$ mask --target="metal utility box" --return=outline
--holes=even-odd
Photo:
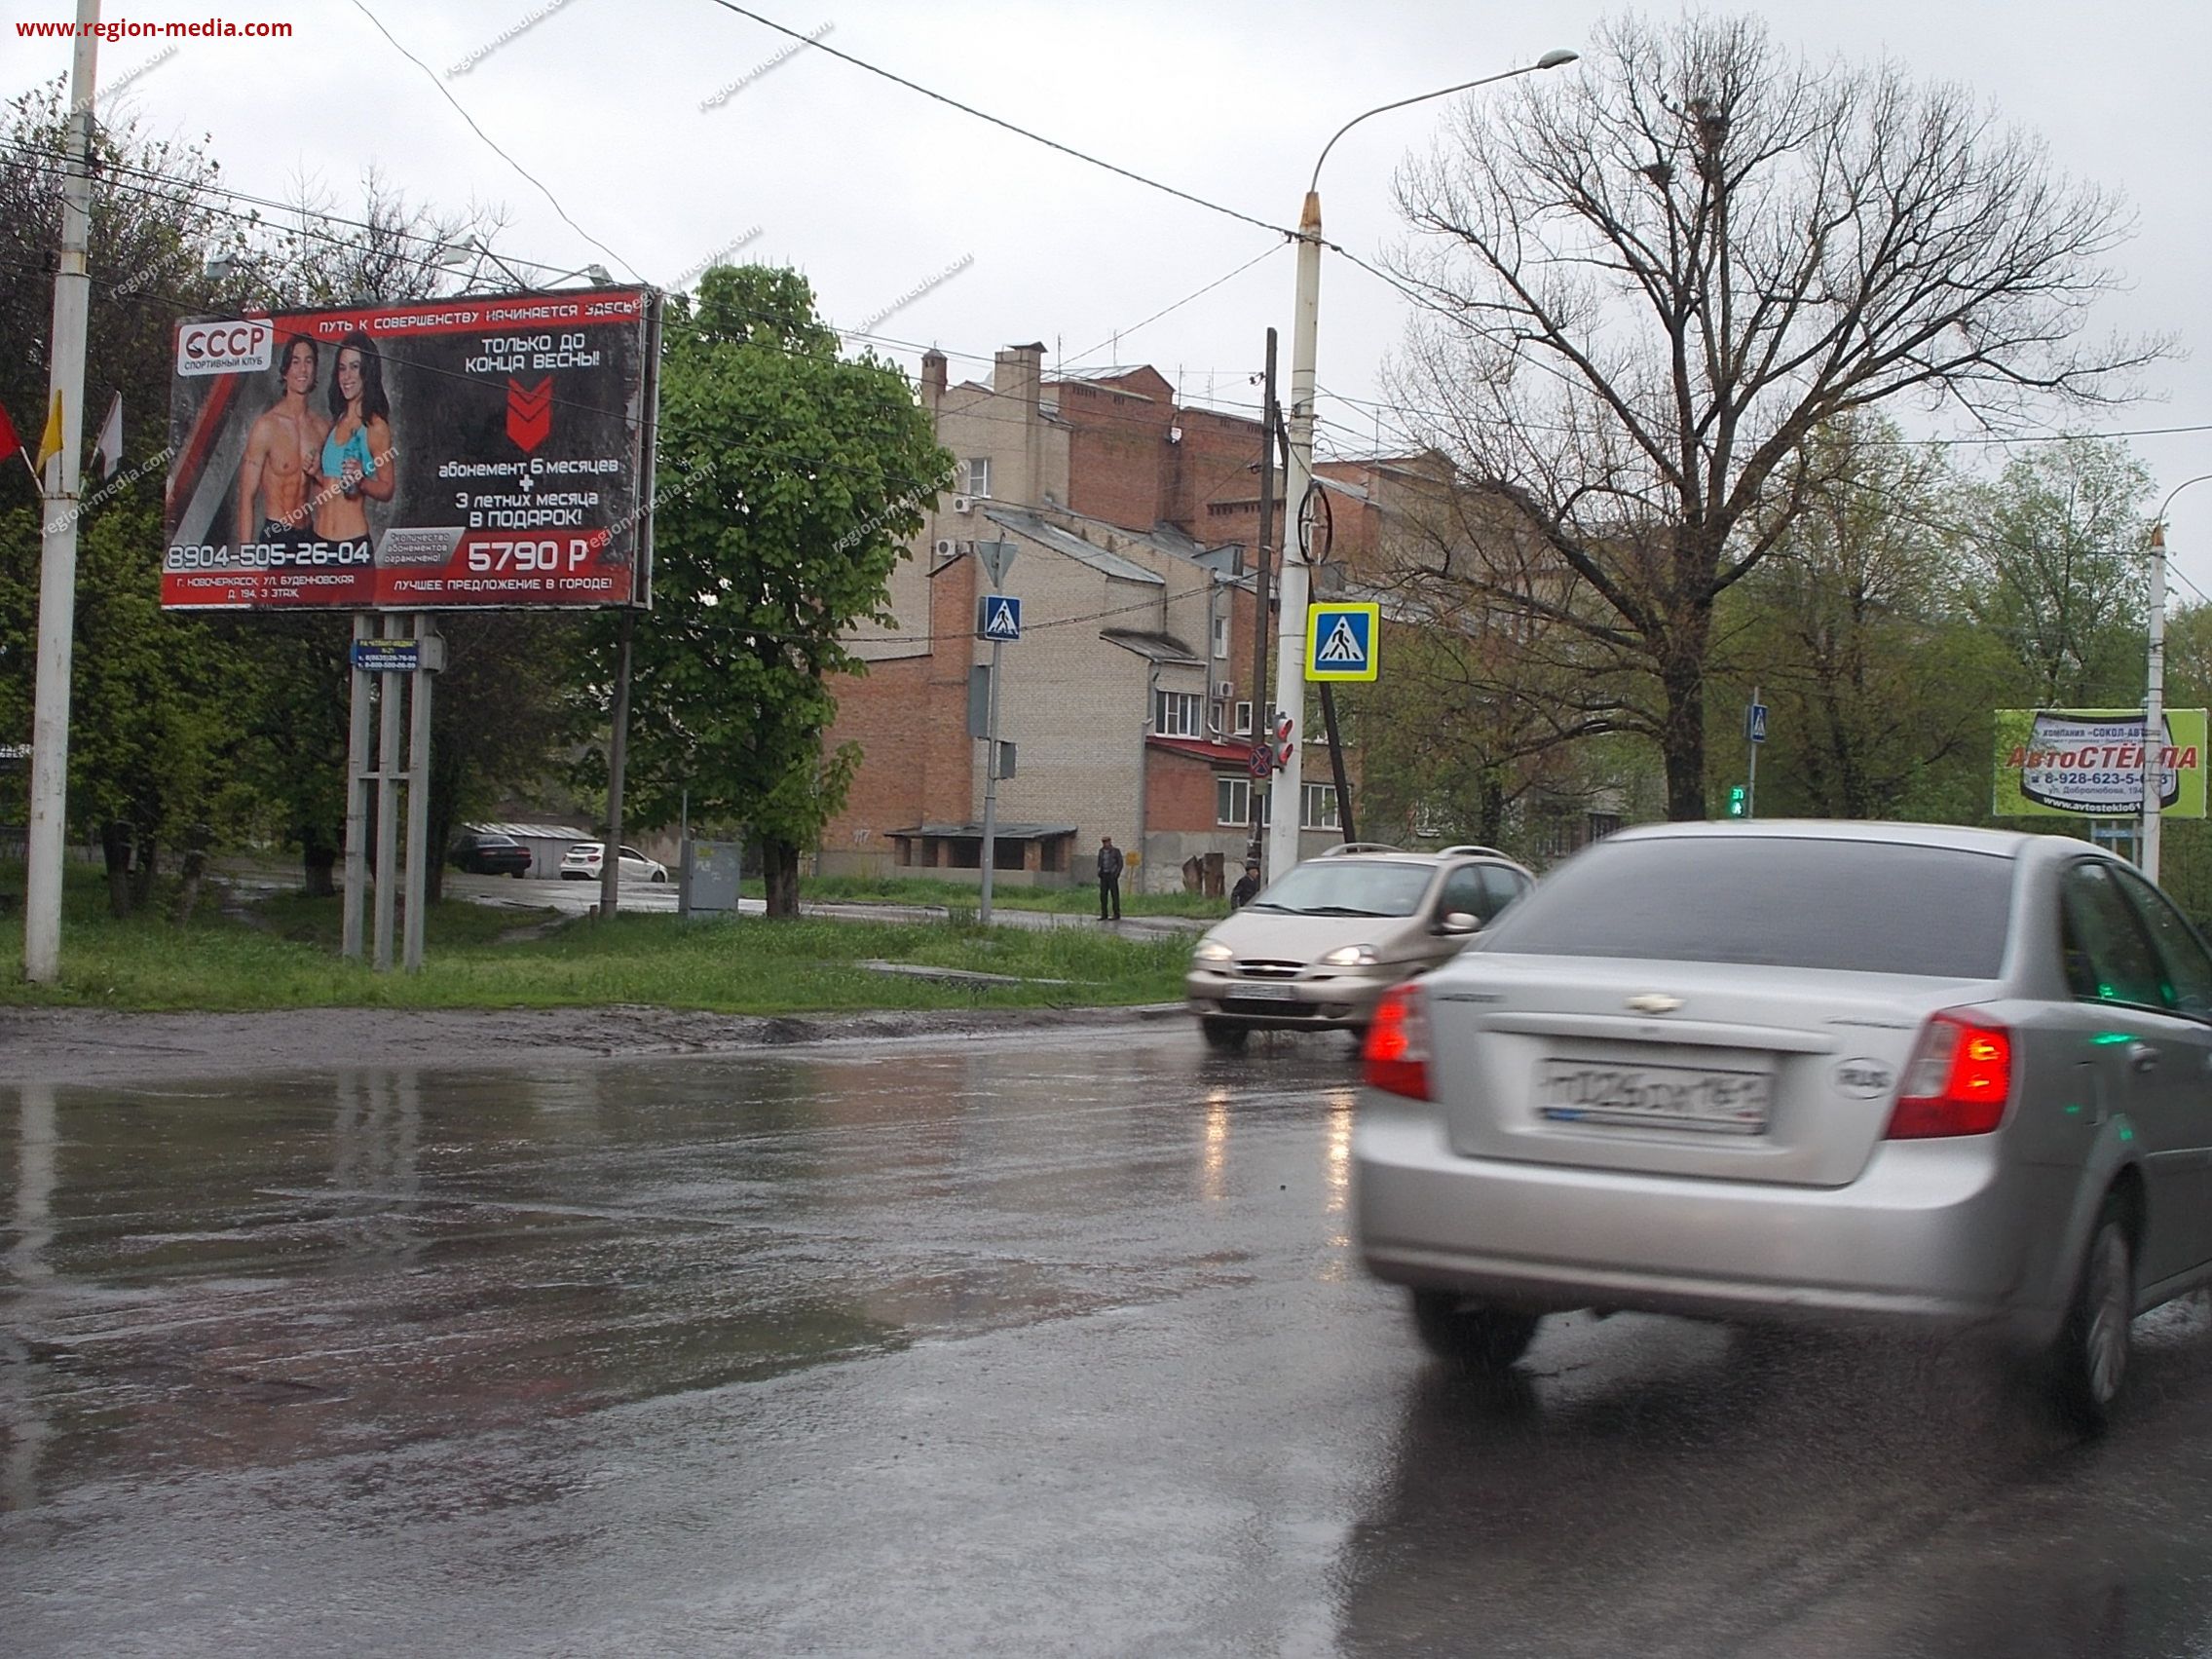
[[[738,911],[743,848],[741,842],[688,839],[682,844],[678,897],[678,918],[685,920],[699,916],[733,915]]]

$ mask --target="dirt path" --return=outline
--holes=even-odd
[[[25,1081],[121,1083],[172,1077],[388,1065],[399,1054],[418,1064],[444,1067],[745,1051],[787,1044],[983,1035],[1180,1018],[1180,1004],[1132,1008],[968,1010],[746,1017],[631,1005],[562,1009],[448,1010],[316,1009],[246,1013],[126,1013],[82,1009],[0,1008],[0,1084]]]

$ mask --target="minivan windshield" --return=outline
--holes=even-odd
[[[1435,874],[1434,868],[1424,864],[1349,860],[1318,859],[1297,865],[1266,888],[1247,909],[1312,915],[1400,917],[1413,914]]]
[[[2015,861],[2003,854],[1894,842],[1730,834],[1605,841],[1568,861],[1481,937],[1484,952],[1747,963],[1975,979],[1996,977],[2002,965]]]

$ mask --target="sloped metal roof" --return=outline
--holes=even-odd
[[[1165,587],[1165,578],[1120,555],[1111,552],[1051,523],[1029,509],[995,505],[983,509],[986,518],[1062,555],[1071,558],[1115,579]]]

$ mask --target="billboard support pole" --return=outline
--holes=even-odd
[[[632,644],[635,609],[626,605],[620,613],[618,667],[611,725],[606,840],[603,845],[600,907],[601,919],[611,919],[618,913],[621,844],[623,831],[623,797],[626,763],[626,737],[630,693]]]
[[[349,655],[351,695],[349,711],[348,778],[343,847],[342,958],[357,961],[363,957],[364,917],[366,896],[369,754],[372,675]],[[351,636],[356,645],[373,638],[374,617],[368,613],[355,613]]]
[[[394,964],[396,899],[397,783],[399,773],[400,707],[403,681],[394,674],[378,674],[379,724],[378,760],[376,777],[374,968],[379,972],[390,972]],[[379,619],[379,637],[391,638],[397,631],[398,617],[383,614]]]
[[[423,963],[428,876],[431,855],[429,844],[432,694],[437,633],[432,613],[417,612],[414,618],[413,635],[417,643],[417,665],[409,680],[409,736],[407,762],[407,828],[406,899],[402,954],[404,972],[420,972]]]
[[[79,490],[90,283],[88,257],[92,199],[91,149],[99,11],[97,0],[78,0],[61,215],[61,238],[53,298],[50,400],[59,404],[59,449],[46,465],[32,748],[26,836],[23,974],[31,983],[52,984],[58,979]]]

